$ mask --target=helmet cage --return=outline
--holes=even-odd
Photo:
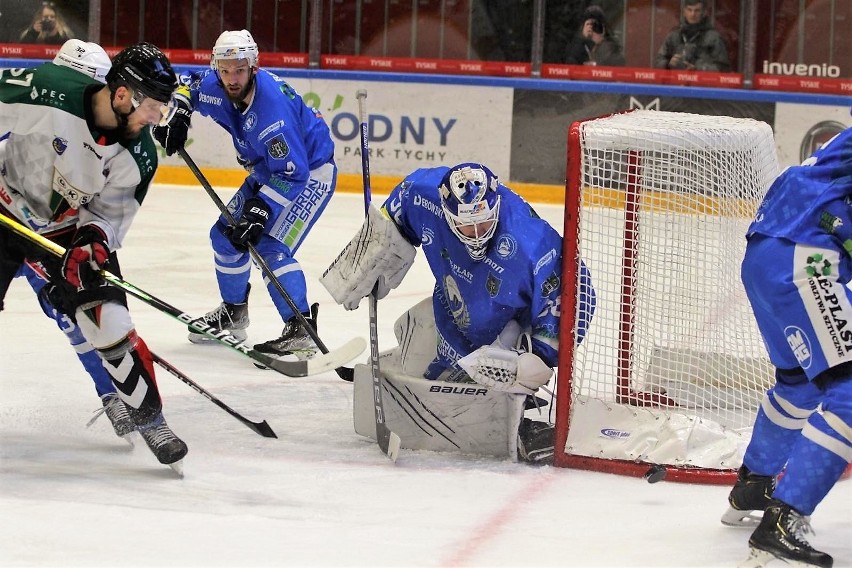
[[[499,182],[497,177],[487,168],[480,164],[465,163],[451,168],[445,175],[439,187],[442,207],[447,222],[452,232],[466,247],[473,260],[481,260],[485,255],[487,244],[496,232],[500,203],[500,197],[497,193]],[[479,234],[480,224],[490,224]],[[463,231],[468,227],[473,229]]]

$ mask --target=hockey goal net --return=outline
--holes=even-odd
[[[756,120],[641,110],[573,123],[569,130],[565,219],[561,341],[556,412],[556,465],[642,476],[654,464],[666,465],[668,480],[731,484],[750,436],[750,428],[763,393],[773,383],[774,375],[740,280],[740,265],[745,249],[745,232],[766,190],[779,172],[771,127]],[[596,293],[596,312],[583,342],[575,347],[574,334],[578,305],[577,274],[579,257],[588,265]]]

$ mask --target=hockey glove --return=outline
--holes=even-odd
[[[166,151],[166,155],[170,156],[179,150],[183,148],[188,137],[188,130],[190,126],[192,109],[189,102],[183,97],[179,96],[175,96],[175,100],[176,110],[166,125],[153,127],[152,132],[154,137]]]
[[[263,233],[266,224],[269,220],[270,212],[268,205],[260,197],[253,197],[246,201],[241,218],[237,221],[235,225],[227,228],[225,233],[235,248],[240,251],[247,252],[249,243],[255,246]]]
[[[109,257],[109,250],[104,232],[95,225],[85,225],[79,228],[71,245],[65,253],[62,260],[62,274],[66,281],[79,290],[101,286],[104,282],[100,272],[107,264]]]

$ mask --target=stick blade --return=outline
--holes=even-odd
[[[338,369],[358,356],[366,350],[367,343],[363,337],[355,337],[343,345],[336,349],[324,354],[318,354],[306,361],[307,365],[307,375],[317,374]]]
[[[401,445],[401,439],[399,435],[389,429],[384,423],[380,424],[377,424],[377,441],[381,450],[395,463],[398,457]]]

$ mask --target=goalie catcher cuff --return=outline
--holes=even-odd
[[[349,311],[357,308],[362,298],[368,296],[378,283],[377,298],[381,299],[400,284],[413,262],[417,251],[402,235],[394,223],[371,205],[364,223],[357,233],[324,273],[320,281],[338,304],[342,304]]]

